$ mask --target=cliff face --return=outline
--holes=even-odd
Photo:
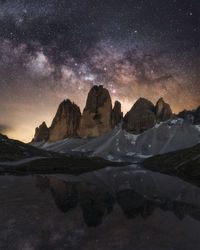
[[[35,133],[34,137],[32,141],[34,142],[47,141],[49,138],[49,130],[45,122],[43,122],[40,126],[35,129]]]
[[[168,120],[172,118],[172,111],[169,105],[170,104],[165,103],[163,99],[164,98],[160,98],[157,103],[155,109],[156,116],[157,122],[163,122]]]
[[[99,85],[101,86],[93,86],[88,95],[85,110],[84,108],[83,114],[81,118],[80,125],[78,133],[80,137],[92,137],[101,135],[111,130],[111,125],[112,105],[110,95],[107,89],[103,88],[103,86]]]
[[[173,115],[170,106],[161,98],[157,101],[156,105],[144,98],[139,98],[123,119],[123,114],[121,111],[121,102],[116,101],[113,109],[110,95],[108,90],[101,85],[96,87],[96,85],[91,88],[88,94],[86,105],[81,116],[80,108],[68,99],[62,102],[59,106],[50,128],[47,128],[45,122],[36,129],[35,135],[33,140],[34,142],[45,141],[49,141],[51,142],[61,140],[68,137],[76,138],[77,137],[95,137],[106,133],[113,129],[116,125],[123,121],[123,129],[130,133],[139,134],[155,126],[155,124],[166,121],[172,118]],[[195,112],[190,112],[197,124],[200,121],[199,108]],[[182,112],[179,116],[187,116],[189,112]]]
[[[57,111],[56,115],[53,120],[51,127],[49,129],[49,141],[56,141],[69,137],[77,137],[77,132],[80,122],[81,115],[80,108],[69,100],[67,99],[60,104]]]
[[[138,134],[144,131],[153,127],[156,123],[156,116],[154,112],[155,109],[153,103],[144,98],[141,98],[137,100],[137,101],[133,106],[129,112],[128,112],[124,118],[124,122],[123,127],[126,131],[134,134]]]
[[[155,126],[156,123],[158,123],[166,121],[172,118],[172,112],[170,107],[169,104],[165,103],[162,97],[157,102],[155,107],[149,100],[148,100],[144,98],[139,98],[136,102],[131,109],[126,115],[124,118],[124,122],[123,127],[127,132],[135,134],[139,134],[144,131],[149,129]]]
[[[113,128],[122,121],[123,117],[123,113],[121,111],[121,103],[117,101],[116,101],[113,110],[112,108],[111,120],[111,124],[112,128]]]

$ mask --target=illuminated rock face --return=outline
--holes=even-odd
[[[111,123],[112,127],[113,128],[122,121],[123,117],[123,113],[121,111],[121,103],[117,101],[116,100],[114,107],[112,111]]]
[[[34,142],[47,141],[49,137],[49,130],[45,122],[43,122],[40,126],[35,129],[35,133],[34,137],[32,141]]]
[[[154,105],[148,100],[144,98],[139,98],[141,99],[138,99],[131,109],[126,115],[124,118],[124,122],[123,127],[127,132],[135,134],[138,134],[144,131],[153,127],[156,123],[156,116],[154,111],[155,109]]]
[[[146,130],[147,130],[155,126],[156,123],[158,123],[166,121],[172,118],[173,115],[170,107],[169,104],[165,103],[162,97],[157,102],[155,107],[153,103],[148,100],[144,98],[139,98],[128,113],[125,115],[124,120],[123,127],[127,132],[135,134],[139,134]]]
[[[80,125],[78,133],[80,137],[93,137],[101,135],[111,130],[112,128],[111,124],[112,106],[110,95],[107,89],[103,88],[103,86],[99,85],[101,86],[93,86],[88,95],[85,110],[84,108],[83,114],[81,118]]]
[[[34,137],[33,142],[46,141],[54,142],[69,137],[69,138],[84,137],[95,137],[104,134],[109,131],[113,128],[121,121],[123,117],[123,113],[121,111],[121,104],[117,101],[116,101],[113,109],[110,95],[107,89],[105,89],[102,85],[98,86],[93,86],[89,92],[85,108],[81,117],[81,113],[79,107],[68,99],[63,101],[59,106],[50,128],[48,128],[44,122],[39,128],[36,128],[36,132]]]
[[[104,134],[110,131],[118,124],[122,121],[122,127],[128,132],[134,134],[139,134],[151,128],[157,123],[163,122],[171,119],[173,114],[169,105],[161,98],[157,101],[156,106],[148,100],[144,98],[138,99],[129,112],[125,115],[124,119],[121,110],[121,103],[116,100],[113,109],[111,98],[108,90],[101,85],[98,86],[94,85],[89,92],[82,116],[79,107],[68,99],[64,100],[59,106],[57,112],[50,128],[47,128],[46,124],[44,123],[37,128],[34,137],[33,142],[48,141],[52,142],[64,139],[65,138],[75,138],[96,137]]]
[[[77,137],[77,132],[80,122],[81,114],[80,109],[77,105],[73,103],[68,99],[62,102],[59,106],[55,117],[53,120],[51,127],[49,129],[49,141],[56,141],[69,137]]]
[[[163,122],[168,120],[172,118],[172,111],[169,105],[170,104],[165,103],[163,99],[164,98],[160,98],[157,103],[155,109],[156,116],[157,122]]]

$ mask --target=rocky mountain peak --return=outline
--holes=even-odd
[[[169,104],[165,103],[164,99],[162,98],[161,98],[157,101],[156,106],[150,101],[144,98],[139,98],[128,113],[126,115],[124,119],[124,123],[123,127],[129,132],[134,134],[138,134],[144,131],[153,127],[157,122],[161,122],[166,121],[172,118],[172,112],[170,107]]]
[[[172,111],[169,105],[170,104],[165,103],[164,99],[162,98],[161,98],[157,101],[156,105],[155,110],[157,122],[161,122],[169,120],[172,116]]]
[[[99,86],[95,85],[90,90],[87,98],[86,105],[84,109],[80,124],[79,132],[79,136],[82,137],[91,137],[98,136],[107,132],[111,130],[111,125],[112,105],[111,98],[109,93],[108,90],[101,85]]]
[[[111,122],[112,128],[113,128],[122,121],[123,117],[123,112],[121,112],[121,103],[119,101],[115,101],[114,108],[112,110],[112,115]]]
[[[45,122],[43,122],[40,126],[35,129],[35,133],[34,137],[32,141],[34,142],[47,141],[49,137],[49,130]]]
[[[189,111],[188,110],[184,110],[178,114],[178,117],[183,118],[183,119],[191,121],[193,124],[198,125],[200,124],[200,106],[198,107],[197,108],[197,109]]]
[[[137,109],[141,109],[150,110],[154,112],[154,106],[152,102],[147,99],[141,97],[141,98],[138,99],[135,103],[132,108],[133,110]]]
[[[139,98],[128,113],[126,115],[124,118],[124,122],[123,126],[126,131],[134,134],[138,134],[148,129],[153,127],[156,123],[156,117],[154,111],[155,108],[154,107],[153,103],[148,100],[144,98]]]
[[[104,85],[98,85],[100,86],[94,85],[89,92],[88,95],[85,108],[84,110],[87,110],[91,112],[97,112],[100,107],[104,106],[105,102],[109,100],[111,102],[110,94],[109,93],[107,89],[102,86]]]
[[[107,133],[123,120],[123,127],[128,133],[138,134],[153,127],[158,122],[165,121],[172,118],[172,112],[170,106],[161,98],[157,101],[156,106],[150,101],[142,97],[138,99],[123,119],[123,114],[121,110],[121,103],[116,100],[112,110],[112,101],[108,90],[101,85],[94,85],[90,90],[88,94],[85,107],[82,116],[79,107],[69,99],[65,99],[59,106],[50,128],[47,128],[46,123],[43,123],[36,129],[33,141],[57,141],[69,137],[95,137]],[[195,113],[196,120],[199,122],[199,109]]]
[[[77,132],[80,122],[81,115],[80,108],[74,103],[72,103],[69,99],[65,99],[59,106],[56,114],[54,118],[51,126],[49,130],[49,141],[55,141],[63,139],[69,137],[75,137],[77,136]]]

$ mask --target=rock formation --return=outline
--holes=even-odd
[[[116,100],[113,109],[110,95],[108,90],[101,85],[100,86],[95,85],[91,89],[88,94],[85,108],[84,108],[82,116],[79,107],[68,99],[63,101],[59,106],[55,117],[50,128],[47,128],[45,122],[36,129],[33,142],[46,141],[52,142],[72,137],[74,138],[81,137],[81,138],[88,137],[96,137],[106,133],[113,129],[118,124],[123,120],[123,127],[128,133],[138,134],[153,127],[158,122],[163,122],[172,119],[173,115],[170,107],[161,97],[157,102],[155,107],[148,99],[142,98],[138,99],[131,109],[123,119],[123,114],[121,111],[121,103]],[[193,112],[190,112],[193,116],[196,123],[200,123],[200,108]],[[188,114],[188,112],[182,112],[183,117]]]
[[[156,105],[155,110],[157,122],[163,122],[168,120],[171,119],[172,115],[172,111],[169,105],[170,104],[168,104],[164,102],[163,98],[161,98],[157,101]]]
[[[77,137],[77,131],[79,127],[81,115],[80,109],[77,105],[73,103],[68,99],[62,102],[59,106],[55,117],[53,120],[51,127],[49,129],[49,141],[56,141],[69,137]]]
[[[34,137],[32,141],[34,142],[47,141],[49,138],[49,130],[45,122],[43,122],[40,126],[35,129],[35,133]]]
[[[8,140],[8,137],[7,136],[0,133],[0,140]]]
[[[85,109],[84,109],[82,117],[80,123],[79,131],[78,133],[80,137],[93,137],[101,135],[111,130],[111,123],[112,105],[110,95],[107,89],[103,88],[103,86],[102,85],[98,86],[94,85],[96,86],[93,86],[88,95]]]
[[[172,118],[173,116],[170,106],[166,103],[164,102],[163,98],[160,98],[157,102],[155,107],[149,100],[148,100],[144,98],[139,98],[141,99],[138,99],[129,112],[125,115],[124,120],[123,128],[128,132],[130,133],[137,134],[141,133],[146,130],[152,128],[157,123],[166,121]]]
[[[111,124],[112,128],[113,128],[122,121],[123,117],[123,112],[121,112],[121,103],[117,101],[115,101],[115,103],[114,107],[112,111],[111,118]]]
[[[131,109],[126,115],[124,118],[124,122],[123,127],[126,131],[134,134],[138,134],[144,131],[153,127],[156,123],[155,107],[154,106],[151,102],[144,98],[139,98],[141,99],[138,99]]]
[[[178,117],[183,118],[183,119],[191,121],[192,123],[196,125],[200,124],[200,105],[196,110],[188,111],[189,110],[184,110],[178,114]]]
[[[193,121],[195,125],[200,124],[200,106],[195,110],[194,115],[194,121]]]

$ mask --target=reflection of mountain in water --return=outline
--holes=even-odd
[[[152,195],[149,193],[141,193],[137,191],[132,187],[126,187],[123,189],[116,189],[108,188],[108,186],[99,184],[92,183],[86,180],[76,179],[78,180],[63,180],[55,176],[41,176],[39,175],[34,177],[35,183],[42,191],[50,190],[57,206],[61,211],[65,213],[78,207],[81,208],[85,223],[90,227],[95,227],[101,224],[105,216],[113,211],[114,206],[118,205],[129,219],[139,216],[144,218],[152,215],[155,209],[159,208],[165,211],[171,211],[180,219],[182,219],[188,215],[199,221],[200,219],[200,209],[199,205],[188,202],[181,199],[170,199],[166,197],[160,197],[156,194]],[[181,190],[179,196],[184,196]]]
[[[92,250],[104,249],[109,250],[122,250],[126,249],[147,250],[164,249],[199,250],[200,242],[200,188],[178,178],[142,169],[135,165],[116,168],[111,167],[79,175],[79,176],[59,174],[55,175],[44,175],[26,176],[21,177],[8,175],[1,176],[0,187],[0,218],[1,222],[0,231],[0,249],[17,250],[22,249],[47,250],[45,249]]]

